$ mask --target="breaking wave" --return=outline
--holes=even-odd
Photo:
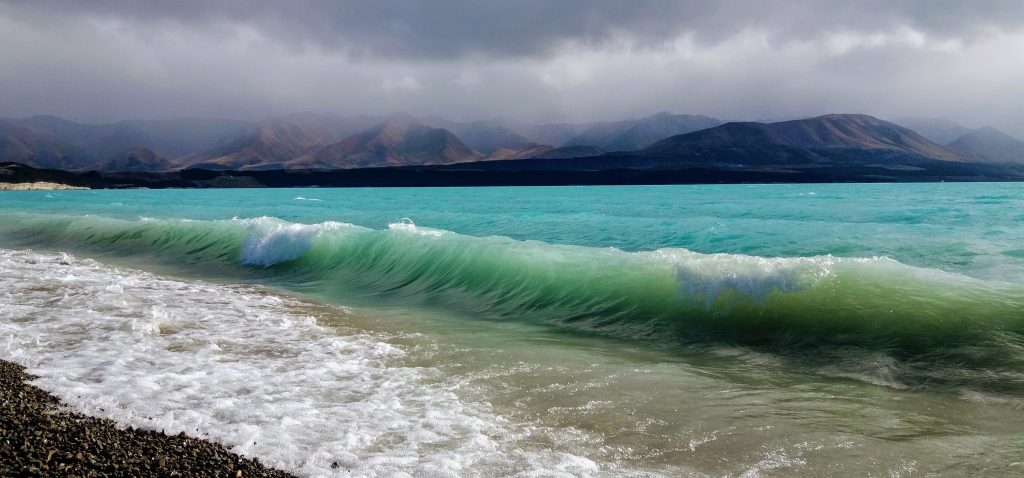
[[[1024,328],[1024,287],[1016,284],[981,280],[939,270],[913,267],[885,257],[847,258],[830,256],[773,258],[731,254],[703,254],[679,248],[636,252],[490,237],[476,237],[421,227],[406,219],[381,231],[339,222],[300,224],[269,217],[215,221],[167,220],[128,221],[92,216],[24,216],[0,226],[0,234],[22,246],[94,251],[111,255],[141,255],[163,262],[246,277],[286,288],[342,300],[372,297],[399,304],[433,307],[488,320],[521,320],[626,339],[641,339],[664,345],[712,340],[752,344],[846,344],[880,346],[913,353],[926,353],[938,346],[969,344],[1005,344],[1019,349]]]

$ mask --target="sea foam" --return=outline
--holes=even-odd
[[[267,267],[296,259],[308,250],[313,244],[316,239],[326,232],[343,228],[358,228],[350,224],[330,221],[311,225],[286,222],[273,218],[256,218],[242,221],[248,226],[249,234],[242,245],[241,260],[243,264]]]
[[[30,372],[41,377],[34,382],[85,413],[114,419],[124,425],[206,437],[230,446],[232,450],[302,476],[352,475],[361,476],[446,476],[514,472],[529,476],[556,469],[577,476],[601,472],[592,460],[563,451],[523,448],[517,441],[538,431],[535,425],[517,424],[492,413],[487,405],[463,401],[444,384],[437,369],[405,365],[406,352],[379,334],[321,326],[305,304],[256,289],[171,280],[136,271],[113,268],[66,254],[54,255],[0,249],[0,357],[27,365]],[[345,308],[333,308],[339,316],[355,313]]]

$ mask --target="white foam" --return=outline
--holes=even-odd
[[[737,294],[753,300],[764,300],[771,292],[794,292],[810,287],[835,274],[835,266],[840,259],[830,256],[799,258],[771,258],[732,254],[701,254],[681,249],[665,249],[656,252],[675,265],[677,282],[681,293],[685,298],[703,300],[709,306],[724,294]]]
[[[792,293],[814,287],[834,278],[845,276],[871,277],[874,282],[885,280],[891,283],[916,284],[927,288],[931,284],[939,284],[943,287],[974,287],[990,291],[1006,288],[1013,288],[1012,284],[980,280],[963,275],[940,270],[908,266],[885,256],[865,257],[838,257],[830,255],[806,257],[764,257],[735,254],[703,254],[683,249],[664,249],[653,252],[655,259],[674,265],[679,294],[686,300],[704,301],[706,306],[712,306],[721,296],[733,299],[746,299],[763,302],[773,293]]]
[[[526,424],[516,424],[489,411],[488,405],[461,401],[436,368],[405,366],[406,352],[378,334],[321,327],[301,303],[256,289],[171,280],[136,271],[117,269],[71,256],[0,250],[0,357],[27,365],[30,372],[42,377],[34,382],[85,413],[115,419],[119,424],[208,437],[273,466],[304,476],[443,476],[517,474],[521,476],[593,475],[604,471],[592,460],[563,451],[542,449],[522,444],[532,434],[552,434],[552,443],[569,443],[573,434]]]
[[[410,233],[430,237],[440,237],[447,234],[452,234],[451,232],[439,229],[426,228],[417,226],[410,218],[402,218],[398,223],[390,223],[388,227],[390,231],[396,231]]]
[[[249,234],[242,247],[241,260],[243,264],[267,267],[296,259],[306,252],[323,233],[347,227],[354,228],[358,226],[343,223],[330,221],[314,224],[291,223],[274,218],[263,218],[240,220],[246,223],[249,229]]]

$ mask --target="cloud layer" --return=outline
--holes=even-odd
[[[988,123],[1019,133],[1024,132],[1024,107],[1019,88],[1024,79],[1024,3],[1017,1],[880,1],[850,2],[796,1],[534,1],[482,2],[471,0],[404,1],[293,1],[249,0],[150,2],[119,0],[0,0],[0,117],[47,113],[94,121],[182,116],[258,117],[309,109],[349,113],[382,113],[399,110],[461,118],[512,116],[530,120],[585,120],[645,115],[664,110],[742,119],[775,118],[835,112],[862,112],[884,116],[946,116],[973,126]]]

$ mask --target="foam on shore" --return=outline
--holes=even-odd
[[[406,351],[390,343],[390,336],[319,326],[310,306],[260,289],[171,280],[136,271],[113,268],[69,255],[0,250],[0,358],[21,363],[40,378],[34,383],[85,413],[113,419],[123,425],[205,436],[280,469],[311,477],[338,472],[332,465],[359,476],[453,476],[461,474],[558,473],[585,475],[603,472],[596,463],[574,452],[574,445],[588,440],[575,430],[540,430],[537,425],[514,423],[491,412],[486,404],[466,402],[450,390],[438,370],[405,364]],[[542,449],[523,444],[535,433],[556,434],[562,449]],[[354,313],[332,307],[332,314]]]

